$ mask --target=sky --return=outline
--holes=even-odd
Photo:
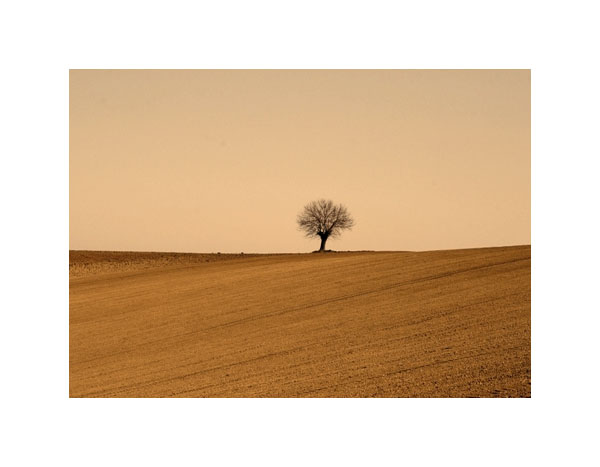
[[[306,203],[323,197],[345,205],[355,220],[355,228],[328,242],[326,247],[337,250],[431,250],[531,244],[530,70],[70,70],[69,249],[189,252],[308,252],[319,248],[319,239],[306,239],[296,226],[296,217]]]

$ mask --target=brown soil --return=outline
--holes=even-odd
[[[223,254],[219,253],[213,254],[170,253],[158,252],[124,252],[102,251],[88,251],[70,250],[69,255],[69,273],[71,278],[93,274],[102,274],[110,272],[136,271],[141,269],[160,268],[171,266],[195,265],[202,263],[228,260],[249,257],[266,256],[254,254],[247,255],[243,253],[237,254]]]
[[[70,397],[530,397],[531,370],[530,337],[530,246],[513,247],[425,252],[367,252],[290,255],[201,255],[162,253],[70,252]]]

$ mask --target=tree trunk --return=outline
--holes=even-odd
[[[328,237],[326,235],[322,235],[321,238],[321,243],[319,251],[322,252],[325,250],[325,245]]]

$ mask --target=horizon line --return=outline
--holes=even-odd
[[[273,255],[286,255],[309,254],[318,253],[318,250],[301,252],[272,252],[268,253],[262,252],[246,252],[242,251],[232,252],[223,252],[219,251],[213,252],[166,251],[146,250],[109,250],[87,249],[73,249],[69,248],[68,252],[100,252],[123,253],[144,253],[167,254],[207,255]],[[442,251],[452,251],[469,250],[488,249],[518,247],[531,247],[531,242],[527,244],[516,244],[476,247],[456,248],[421,250],[328,250],[327,253],[420,253]]]

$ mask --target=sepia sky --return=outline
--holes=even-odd
[[[300,252],[318,249],[319,239],[308,240],[296,229],[296,216],[306,202],[325,197],[346,205],[357,222],[353,230],[328,241],[327,248],[342,250],[423,250],[530,244],[530,70],[131,70],[71,70],[70,75],[70,249],[204,252]]]

